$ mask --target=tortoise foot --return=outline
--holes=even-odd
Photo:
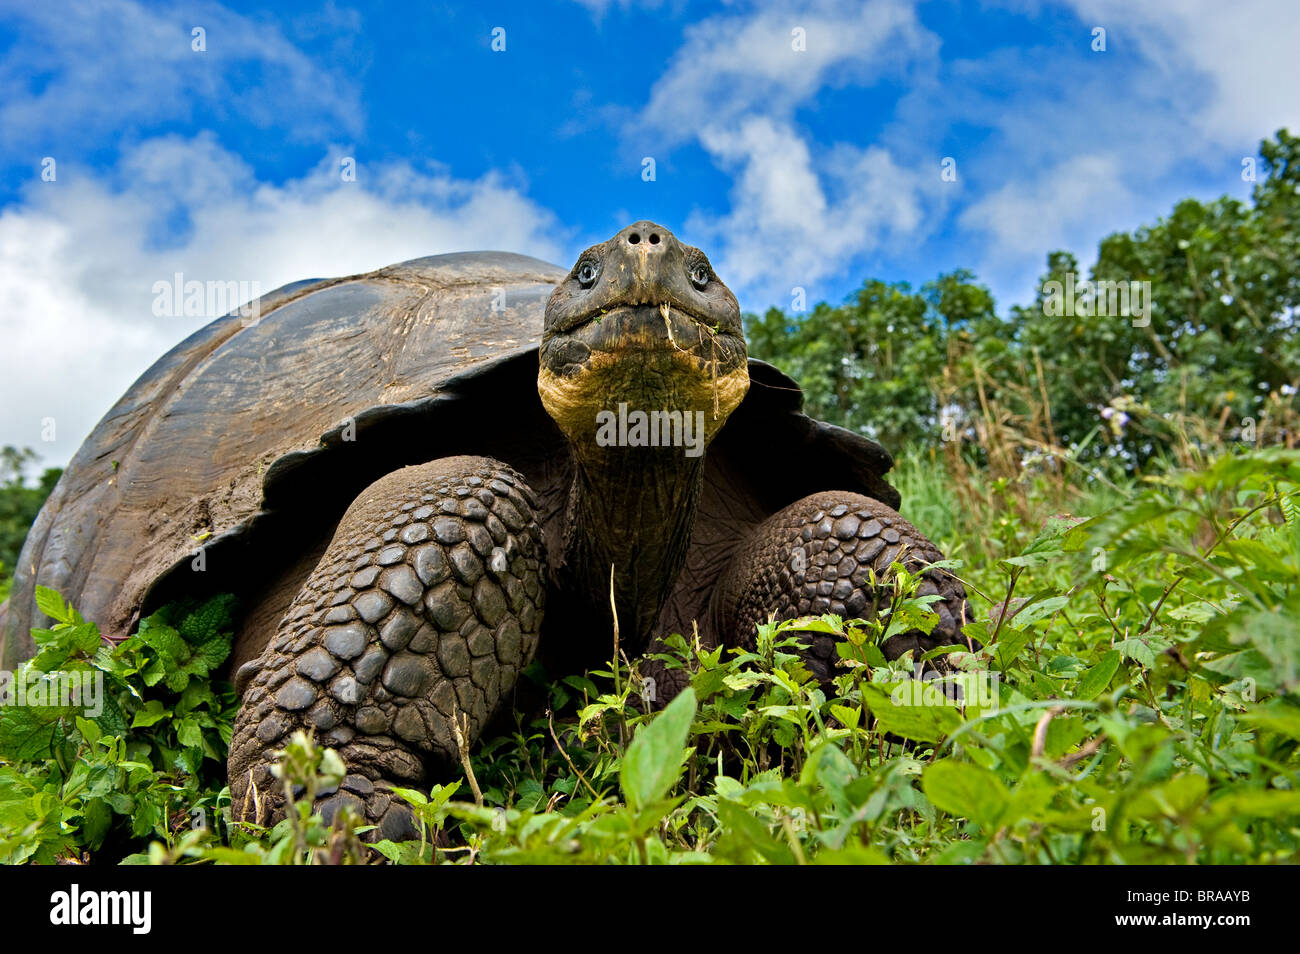
[[[922,653],[940,646],[966,644],[961,628],[968,619],[965,589],[959,580],[946,570],[922,568],[943,558],[938,549],[897,512],[877,500],[853,493],[831,491],[808,496],[783,509],[758,526],[734,556],[714,596],[711,613],[716,632],[730,645],[752,647],[757,626],[774,615],[777,621],[831,613],[847,619],[869,618],[890,601],[889,566],[896,561],[923,578],[917,594],[941,596],[931,607],[940,619],[930,634],[915,630],[891,636],[881,647],[887,659],[897,659],[910,649]],[[809,669],[824,682],[836,675],[835,637],[810,631],[803,636],[811,645],[805,656]],[[870,583],[873,572],[878,585]]]
[[[331,543],[260,657],[241,671],[242,700],[232,739],[228,767],[234,815],[264,824],[282,816],[283,806],[270,765],[294,729],[307,729],[342,756],[351,780],[321,802],[323,811],[353,805],[388,838],[412,831],[409,813],[390,793],[391,786],[420,787],[434,767],[445,771],[459,764],[460,738],[471,743],[497,709],[536,650],[544,598],[544,552],[534,514],[535,498],[520,476],[501,463],[482,457],[455,457],[396,471],[366,488],[345,514]]]

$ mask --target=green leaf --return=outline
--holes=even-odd
[[[922,787],[926,795],[936,807],[954,816],[966,817],[980,825],[987,834],[993,834],[1009,799],[1008,790],[992,771],[976,764],[945,759],[931,764],[923,773]]]
[[[1300,741],[1300,707],[1282,699],[1274,699],[1265,704],[1253,707],[1239,717],[1240,721],[1261,729],[1277,733]]]
[[[890,863],[889,858],[876,848],[858,845],[850,845],[843,848],[821,851],[811,860],[814,865],[886,865]]]
[[[1254,817],[1273,818],[1293,822],[1296,817],[1300,815],[1300,791],[1255,790],[1251,791],[1235,792],[1215,801],[1212,806],[1215,812],[1225,817]]]
[[[229,637],[233,630],[232,613],[236,597],[229,594],[223,594],[211,598],[186,615],[179,628],[180,635],[193,646],[205,645],[213,641],[225,641],[229,652]]]
[[[178,741],[183,745],[189,747],[198,747],[202,745],[202,729],[195,720],[187,718],[179,721],[176,728]]]
[[[852,707],[836,704],[830,704],[830,711],[833,717],[837,720],[845,727],[851,729],[855,729],[861,720],[861,707]]]
[[[58,592],[47,587],[36,585],[35,590],[35,601],[38,608],[41,612],[60,623],[70,624],[81,622],[80,617]]]
[[[1261,653],[1253,649],[1248,649],[1240,652],[1230,653],[1202,662],[1202,668],[1233,680],[1242,679],[1251,679],[1263,691],[1274,691],[1278,686],[1274,668]]]
[[[769,863],[787,865],[793,864],[795,859],[789,847],[776,839],[770,831],[766,823],[753,815],[747,808],[725,799],[720,799],[718,803],[718,816],[724,830],[715,852],[722,856],[743,864],[753,862],[751,851]]]
[[[685,746],[696,709],[696,698],[693,690],[688,687],[648,724],[641,727],[624,755],[620,769],[620,787],[629,803],[638,810],[663,797],[680,776]]]
[[[66,739],[75,717],[81,711],[75,707],[41,706],[0,706],[0,756],[13,762],[38,761],[50,758],[56,746]]]
[[[101,727],[94,722],[78,716],[75,719],[75,723],[84,740],[89,744],[93,746],[103,735]]]
[[[137,711],[131,724],[131,728],[142,728],[151,726],[172,715],[171,710],[165,708],[161,701],[155,699],[149,701],[141,710]]]
[[[1016,659],[1030,642],[1034,632],[1004,625],[996,643],[993,647],[993,662],[1000,671],[1006,673]]]
[[[45,646],[30,663],[31,668],[36,671],[44,673],[54,672],[62,668],[71,656],[71,649],[60,639]]]
[[[840,748],[832,742],[826,742],[814,752],[810,759],[810,763],[814,764],[817,780],[831,797],[840,813],[845,815],[853,809],[852,801],[848,796],[846,790],[858,776],[857,769]]]
[[[1141,789],[1128,810],[1138,817],[1154,817],[1185,818],[1194,814],[1204,800],[1208,789],[1205,776],[1188,772],[1175,776],[1162,783]]]
[[[174,628],[158,621],[152,616],[142,620],[135,638],[145,645],[155,650],[169,664],[186,661],[190,654],[190,648]]]
[[[1104,654],[1099,662],[1085,672],[1079,680],[1074,695],[1076,699],[1085,700],[1093,700],[1106,689],[1117,670],[1121,660],[1121,653],[1117,650],[1111,650]]]
[[[1230,631],[1230,637],[1234,643],[1250,643],[1271,664],[1277,685],[1288,690],[1296,689],[1300,677],[1300,639],[1297,628],[1300,624],[1300,600],[1292,599],[1286,605],[1270,611],[1257,611],[1234,616]]]
[[[1070,597],[1063,595],[1058,595],[1035,600],[1022,608],[1014,617],[1015,624],[1019,627],[1025,627],[1056,612],[1068,603]]]
[[[108,804],[102,800],[96,799],[89,802],[83,810],[83,822],[81,834],[85,846],[93,850],[100,848],[111,825],[113,813]]]
[[[978,862],[987,849],[987,843],[982,839],[959,840],[950,845],[933,859],[933,864],[946,866],[955,865],[972,865]]]
[[[958,728],[962,720],[955,706],[948,704],[939,692],[922,680],[906,680],[897,684],[887,685],[867,684],[862,687],[863,698],[871,713],[876,719],[879,730],[917,741],[937,742]]]
[[[1136,637],[1130,637],[1115,643],[1115,651],[1133,660],[1145,668],[1150,669],[1155,666],[1155,658],[1153,649],[1146,640]]]
[[[915,598],[903,602],[889,619],[888,625],[881,636],[882,640],[893,634],[907,632],[915,629],[927,634],[931,633],[939,620],[939,614],[919,604]]]
[[[125,714],[117,701],[111,694],[106,693],[102,699],[102,713],[94,719],[106,735],[118,737],[125,737],[128,731],[125,719]]]
[[[431,864],[433,857],[433,845],[422,845],[418,842],[407,842],[397,843],[385,839],[375,842],[371,847],[394,864],[403,865]]]

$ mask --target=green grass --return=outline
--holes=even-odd
[[[625,666],[557,679],[529,671],[550,688],[553,718],[519,719],[515,733],[476,745],[462,774],[426,791],[405,792],[425,830],[419,842],[366,846],[352,818],[328,829],[303,801],[271,832],[229,823],[220,773],[232,710],[229,688],[206,677],[223,639],[216,606],[173,608],[112,654],[100,647],[69,607],[54,630],[40,635],[46,665],[104,670],[121,720],[0,711],[0,860],[41,861],[88,853],[92,860],[167,863],[333,863],[387,860],[399,863],[1274,863],[1294,860],[1300,837],[1300,453],[1256,450],[1132,486],[1071,486],[1050,470],[967,488],[936,461],[905,456],[896,473],[908,518],[954,551],[977,617],[967,630],[985,649],[945,653],[961,705],[931,680],[915,681],[910,658],[887,664],[877,647],[889,634],[933,621],[906,572],[895,573],[892,606],[876,620],[851,624],[831,617],[799,624],[839,633],[843,666],[832,687],[819,687],[803,666],[791,625],[763,627],[754,653],[707,652],[676,638],[664,660],[689,672],[690,690],[657,715],[639,712],[640,678]],[[311,793],[337,779],[338,759],[305,736],[289,743],[281,781]]]
[[[934,452],[911,449],[898,456],[893,470],[886,476],[900,492],[904,516],[946,552],[955,544],[961,514],[950,476],[943,464]]]

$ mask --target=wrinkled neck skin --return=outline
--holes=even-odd
[[[680,448],[572,446],[575,469],[563,535],[564,547],[563,573],[572,593],[580,594],[595,619],[612,624],[610,609],[611,566],[621,642],[629,654],[644,651],[660,612],[685,562],[703,484],[704,456],[687,457]]]

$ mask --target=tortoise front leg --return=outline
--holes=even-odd
[[[833,613],[844,618],[871,618],[889,595],[873,590],[868,577],[873,569],[878,582],[888,580],[887,569],[897,559],[912,572],[943,557],[936,547],[899,514],[879,501],[854,493],[833,491],[810,495],[781,510],[754,529],[735,554],[712,599],[710,617],[714,631],[726,645],[753,647],[756,627],[774,615],[777,621]],[[960,628],[967,619],[965,587],[946,570],[925,570],[917,595],[937,594],[944,598],[931,606],[940,618],[931,635],[916,630],[891,636],[881,648],[891,661],[911,649],[918,655],[939,646],[965,644]],[[802,635],[811,645],[806,657],[810,670],[824,683],[836,675],[834,637],[812,632]]]
[[[379,828],[378,837],[400,840],[416,836],[407,809],[388,793],[392,785],[408,787],[424,784],[430,765],[448,768],[459,764],[452,719],[463,713],[472,742],[509,692],[536,650],[544,600],[545,554],[535,514],[536,499],[521,477],[502,463],[483,457],[453,457],[391,473],[364,490],[345,513],[331,543],[260,657],[241,670],[241,678],[251,673],[235,725],[228,764],[233,817],[265,824],[283,816],[282,790],[270,771],[272,755],[296,728],[310,729],[342,756],[349,773],[340,790],[322,799],[320,809],[329,818],[346,803]]]

